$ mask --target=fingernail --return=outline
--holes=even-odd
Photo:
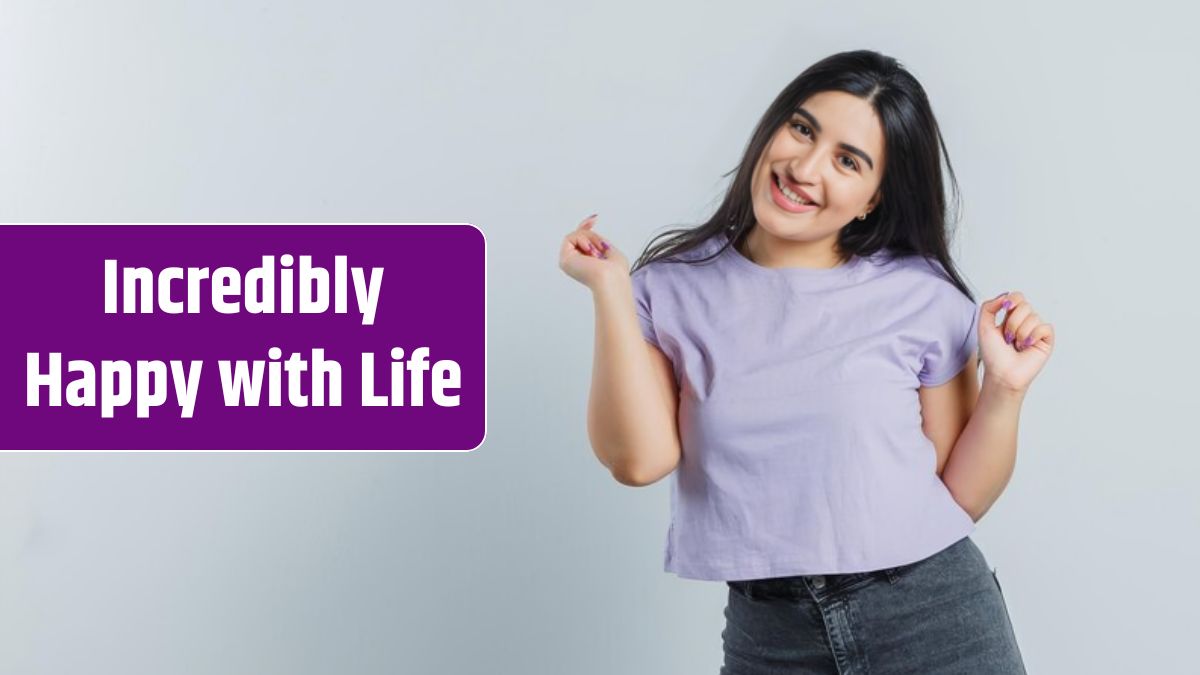
[[[610,248],[607,242],[602,241],[601,243],[604,250],[606,251]]]
[[[1006,343],[1012,343],[1014,339],[1014,334],[1011,332],[1006,332],[1005,335],[1005,339]]]
[[[1029,347],[1032,343],[1033,339],[1031,335],[1024,340],[1022,347]]]
[[[1007,310],[1008,309],[1012,306],[1012,302],[1009,300],[1005,300],[1003,304],[1002,305],[1001,309]]]

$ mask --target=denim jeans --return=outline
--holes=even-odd
[[[722,632],[724,663],[719,675],[752,675],[818,673],[853,675],[904,673],[925,675],[944,674],[1025,674],[1025,670],[995,569],[990,569],[981,552],[969,536],[922,560],[896,568],[860,573],[796,576],[728,582],[728,603],[725,609],[726,626]]]

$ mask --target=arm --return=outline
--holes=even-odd
[[[966,404],[973,409],[965,426],[955,439],[941,477],[955,499],[976,522],[988,511],[1006,487],[1015,465],[1019,416],[1025,393],[1033,380],[1041,371],[1054,349],[1055,337],[1053,326],[1042,321],[1022,292],[1010,290],[986,302],[980,308],[977,335],[985,370],[982,390],[973,404],[964,403],[955,397],[966,395],[974,399],[973,394],[935,393],[928,413],[943,437],[951,435],[958,418],[946,412]],[[997,326],[998,312],[1007,310],[1003,321]],[[975,360],[972,356],[967,370],[974,370]],[[922,391],[923,417],[927,393]],[[961,374],[955,380],[973,375]]]
[[[977,357],[973,355],[967,365],[959,375],[941,386],[920,389],[924,432],[934,443],[938,453],[938,472],[958,504],[977,522],[988,510],[1006,488],[1015,466],[1019,414],[1025,391],[1004,387],[984,375],[982,389],[978,388],[976,372]]]
[[[615,479],[625,485],[642,486],[656,482],[674,470],[682,456],[677,424],[678,393],[670,360],[658,349],[644,339],[639,328],[629,275],[621,269],[604,276],[593,292],[595,311],[595,344],[592,379],[587,412],[588,436],[596,456],[612,473]]]
[[[1010,389],[990,381],[986,374],[976,407],[951,453],[943,475],[943,480],[958,503],[977,521],[985,514],[1007,486],[1015,465],[1017,446],[1019,415],[1024,396],[1024,391]]]

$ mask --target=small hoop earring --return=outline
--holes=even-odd
[[[857,217],[858,220],[865,220],[867,215],[867,213],[864,213]]]

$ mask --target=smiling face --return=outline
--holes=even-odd
[[[812,95],[800,105],[790,118],[773,136],[756,165],[751,184],[751,197],[757,225],[748,236],[747,246],[753,253],[752,258],[770,266],[792,266],[829,267],[837,264],[836,239],[839,230],[861,214],[874,208],[878,202],[885,153],[882,125],[871,105],[859,97],[841,91],[827,91]]]

